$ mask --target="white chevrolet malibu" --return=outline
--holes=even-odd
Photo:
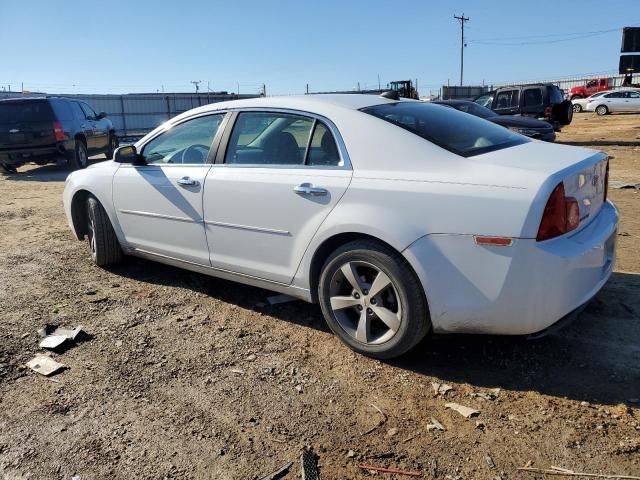
[[[188,111],[162,125],[134,145],[119,148],[113,160],[70,174],[65,185],[64,204],[70,227],[78,239],[88,238],[93,260],[101,267],[119,262],[125,253],[318,302],[330,329],[354,350],[376,358],[391,358],[412,349],[427,333],[483,333],[517,335],[539,333],[576,311],[599,291],[613,270],[618,212],[607,198],[608,157],[600,152],[532,140],[479,118],[443,106],[356,94],[350,95],[265,98],[218,103]]]

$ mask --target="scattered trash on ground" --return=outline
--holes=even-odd
[[[361,434],[362,435],[366,435],[372,432],[386,423],[387,419],[387,417],[385,413],[377,406],[375,404],[371,404],[371,405],[382,417],[382,418],[377,424]]]
[[[610,180],[608,185],[612,188],[621,189],[640,189],[640,183],[636,183]]]
[[[41,348],[52,349],[56,349],[66,342],[67,338],[65,336],[57,335],[49,335],[40,341],[39,345]]]
[[[490,455],[486,454],[484,457],[486,463],[489,468],[492,469],[496,468],[496,467],[495,463]]]
[[[415,471],[404,470],[392,468],[381,467],[362,464],[357,465],[360,469],[367,470],[372,472],[393,473],[401,475],[414,476],[422,476],[422,473]]]
[[[417,431],[411,436],[403,440],[403,443],[407,443],[412,440],[419,436],[421,432],[419,431]]]
[[[302,480],[319,480],[320,478],[318,469],[317,464],[317,456],[312,450],[308,448],[304,448],[301,455],[301,468]]]
[[[268,474],[265,476],[259,478],[258,480],[276,480],[280,478],[286,474],[289,470],[293,464],[294,463],[290,461],[283,465],[273,472]]]
[[[442,431],[446,431],[446,429],[439,421],[432,417],[431,418],[431,423],[427,425],[427,431],[436,430]]]
[[[36,372],[41,374],[45,376],[49,376],[55,373],[64,368],[63,364],[57,362],[50,357],[45,355],[39,354],[31,360],[26,364],[26,366]]]
[[[479,415],[481,411],[455,403],[447,403],[444,408],[449,408],[459,413],[465,417],[468,418]]]
[[[431,382],[432,387],[436,396],[441,395],[445,396],[448,391],[453,390],[453,389],[454,388],[449,385],[435,382]]]
[[[39,345],[42,348],[53,349],[57,349],[67,342],[74,342],[80,339],[85,333],[82,326],[78,326],[72,329],[61,327],[55,325],[48,324],[38,330],[38,334],[42,339]]]
[[[398,428],[393,427],[388,430],[386,436],[389,437],[395,436],[398,432]]]
[[[496,399],[498,396],[500,392],[500,388],[494,388],[496,389],[492,389],[487,392],[475,392],[470,395],[473,398],[480,398],[486,400],[492,401]]]
[[[274,305],[279,304],[291,302],[296,300],[296,298],[290,296],[285,294],[279,294],[281,295],[276,295],[268,297],[267,296],[267,301],[270,305]]]
[[[239,375],[243,375],[245,373],[244,370],[235,368],[233,369],[231,369],[231,373],[237,374]]]
[[[640,480],[639,476],[622,475],[612,474],[604,474],[586,473],[576,472],[572,470],[551,466],[548,470],[532,467],[518,467],[517,470],[546,475],[566,476],[585,477],[627,480]]]
[[[68,339],[74,341],[78,339],[85,333],[82,326],[77,326],[76,328],[72,329],[61,327],[56,328],[52,333],[52,335],[59,336],[63,336]]]

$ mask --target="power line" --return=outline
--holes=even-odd
[[[624,27],[619,27],[608,29],[591,31],[567,33],[558,34],[536,35],[505,37],[499,37],[474,40],[470,40],[469,43],[485,45],[504,46],[515,46],[558,43],[582,39],[614,32],[618,32]],[[631,25],[632,26],[639,22],[633,22]],[[515,41],[517,40],[525,40],[523,41]],[[561,37],[559,38],[552,38],[554,37]]]

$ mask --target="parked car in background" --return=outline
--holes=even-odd
[[[534,141],[487,121],[439,104],[348,94],[259,98],[210,104],[178,115],[131,146],[120,147],[112,160],[69,174],[62,199],[69,224],[77,239],[88,238],[92,259],[99,267],[118,263],[126,253],[279,292],[319,304],[330,329],[352,349],[375,358],[393,358],[415,347],[427,333],[483,333],[518,335],[538,332],[571,315],[600,290],[613,271],[618,211],[607,199],[608,155],[593,150]]]
[[[19,167],[30,162],[42,165],[49,163],[65,162],[72,171],[86,167],[89,155],[105,154],[110,159],[118,145],[118,140],[113,125],[104,112],[98,114],[86,103],[68,98],[46,97],[23,97],[19,98],[0,100],[0,166],[6,173],[16,173]]]
[[[602,78],[596,78],[588,80],[585,84],[571,88],[567,98],[571,101],[588,97],[598,92],[608,90],[613,87],[613,82],[611,78],[604,77]]]
[[[640,90],[615,90],[604,94],[591,100],[587,103],[586,110],[591,112],[595,111],[599,115],[605,115],[610,113],[629,112],[636,112],[640,113]]]
[[[576,113],[580,113],[586,110],[586,106],[591,100],[596,98],[606,93],[605,91],[595,93],[587,98],[577,97],[571,100],[572,104],[573,112]]]
[[[548,122],[525,116],[509,115],[499,115],[491,110],[472,101],[466,100],[445,100],[431,103],[446,105],[454,108],[460,111],[471,114],[507,128],[528,137],[545,141],[554,141],[556,137],[554,129]]]
[[[561,127],[571,123],[573,114],[571,102],[564,99],[564,94],[558,86],[551,84],[534,84],[536,85],[513,86],[503,87],[478,97],[473,101],[486,107],[501,115],[519,115],[531,117],[546,121],[552,125],[555,131],[559,131]]]

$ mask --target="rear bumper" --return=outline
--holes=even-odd
[[[477,246],[471,235],[429,235],[417,241],[403,252],[422,282],[429,305],[434,332],[445,333],[454,332],[523,335],[541,332],[592,298],[602,287],[610,277],[614,264],[618,213],[613,203],[607,202],[589,225],[573,235],[569,235],[539,243],[534,239],[516,239],[511,247]]]
[[[0,163],[12,165],[22,165],[29,162],[35,162],[47,160],[53,160],[59,158],[67,159],[69,152],[73,152],[73,146],[67,141],[41,147],[31,147],[16,149],[0,149]]]

